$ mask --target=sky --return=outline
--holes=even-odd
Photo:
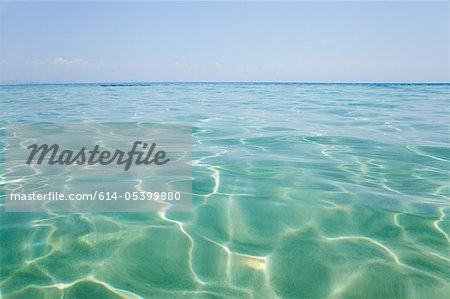
[[[394,2],[390,1],[368,2],[303,2],[43,2],[2,2],[0,8],[0,83],[56,83],[79,82],[220,81],[359,82],[449,82],[449,2]]]

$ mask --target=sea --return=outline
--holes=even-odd
[[[450,289],[450,84],[337,84],[303,83],[94,83],[88,84],[0,85],[0,298],[71,298],[258,298],[448,298]],[[188,211],[112,212],[79,213],[63,212],[6,212],[4,205],[8,183],[5,156],[5,131],[9,126],[21,124],[98,124],[111,123],[184,123],[192,126],[192,206]]]

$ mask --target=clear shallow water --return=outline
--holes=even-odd
[[[412,85],[266,84],[186,84],[114,85],[29,85],[0,87],[0,117],[3,127],[8,124],[50,122],[66,124],[85,122],[187,122],[193,125],[193,186],[194,200],[192,213],[150,213],[58,214],[6,213],[0,210],[0,288],[3,298],[338,298],[445,298],[450,292],[450,209],[449,85]]]

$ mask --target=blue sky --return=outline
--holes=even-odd
[[[384,2],[377,2],[184,2],[73,2],[69,3],[43,2],[1,2],[1,24],[0,83],[59,82],[179,81],[290,81],[313,82],[449,82],[449,2]]]

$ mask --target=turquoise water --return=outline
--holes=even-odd
[[[111,85],[92,84],[68,85],[25,85],[0,87],[1,125],[46,122],[69,124],[108,122],[138,122],[191,123],[193,127],[193,210],[188,213],[98,213],[86,214],[7,213],[0,210],[0,289],[4,298],[447,298],[450,291],[450,168],[449,85],[329,84],[167,84]]]

